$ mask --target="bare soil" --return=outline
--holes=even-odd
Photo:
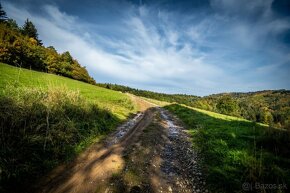
[[[100,193],[153,192],[207,192],[199,164],[200,160],[198,154],[194,152],[191,146],[190,138],[178,120],[168,112],[163,109],[132,95],[130,95],[142,111],[132,119],[117,128],[117,131],[112,134],[105,140],[100,143],[94,144],[71,163],[66,165],[60,166],[54,170],[42,180],[38,185],[38,192],[43,193]]]

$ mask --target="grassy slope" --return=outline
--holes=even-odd
[[[110,90],[78,81],[64,77],[35,71],[25,69],[21,69],[16,67],[1,63],[0,64],[0,88],[2,89],[8,84],[14,84],[16,83],[27,87],[42,88],[46,89],[50,87],[64,87],[70,90],[79,91],[82,96],[89,100],[96,102],[99,106],[110,110],[112,113],[117,115],[119,119],[124,119],[134,110],[129,97],[119,92]]]
[[[144,100],[157,105],[163,107],[167,105],[171,104],[171,103],[163,101],[161,101],[154,99],[143,97],[139,97],[143,99],[144,99]]]
[[[57,165],[64,161],[70,160],[90,144],[98,140],[113,129],[137,110],[135,106],[127,95],[119,92],[106,89],[60,76],[23,69],[0,63],[0,128],[1,134],[0,139],[0,192],[19,192],[34,180]]]
[[[187,127],[192,135],[194,147],[204,155],[204,166],[206,171],[208,183],[213,192],[242,192],[242,184],[248,182],[252,184],[254,193],[260,191],[254,187],[255,183],[274,184],[285,184],[290,185],[290,163],[289,150],[290,146],[289,141],[289,135],[286,131],[268,128],[266,125],[253,123],[244,119],[233,117],[198,109],[176,104],[172,104],[165,107],[180,118]],[[266,192],[279,192],[276,188],[271,190],[267,189]],[[282,193],[287,191],[282,187]]]
[[[214,118],[223,120],[228,121],[239,121],[243,122],[252,123],[252,121],[247,120],[243,118],[236,117],[222,114],[218,113],[205,110],[192,107],[186,106],[187,105],[182,105],[182,106],[193,110],[209,116]],[[268,127],[268,125],[261,123],[257,123],[258,125]]]

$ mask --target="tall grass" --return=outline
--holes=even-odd
[[[61,86],[66,88],[66,90],[74,91],[78,90],[81,96],[82,96],[88,101],[96,103],[101,108],[105,108],[109,110],[120,119],[124,120],[128,118],[129,115],[137,110],[133,104],[128,96],[122,93],[108,89],[103,88],[61,76],[20,68],[1,63],[0,64],[0,90],[4,89],[8,84],[23,86],[33,88],[39,88],[43,90],[46,90],[52,87],[57,87]]]
[[[193,143],[195,150],[200,152],[203,157],[203,164],[206,175],[207,183],[212,192],[226,192],[230,193],[237,192],[288,192],[284,185],[290,189],[290,134],[288,131],[269,128],[268,126],[255,123],[238,118],[232,117],[184,106],[173,104],[165,107],[179,117],[185,124],[192,136]],[[271,184],[272,188],[262,187],[256,187],[255,184]],[[250,185],[248,191],[242,185]]]
[[[0,91],[0,129],[1,133],[0,152],[1,155],[0,160],[0,186],[1,184],[0,192],[12,192],[16,189],[20,190],[27,184],[48,171],[60,163],[71,159],[78,153],[99,137],[107,133],[113,129],[120,120],[109,111],[99,107],[93,100],[87,100],[76,91],[69,90],[65,87],[55,87],[43,89],[11,85],[4,88]]]

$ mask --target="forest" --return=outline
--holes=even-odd
[[[51,46],[45,47],[41,41],[38,37],[38,33],[36,28],[34,24],[28,19],[27,19],[22,27],[19,27],[15,20],[7,17],[5,11],[1,9],[0,20],[0,61],[18,67],[31,69],[35,70],[59,75],[71,78],[92,84],[95,84],[95,80],[89,75],[85,67],[81,66],[77,60],[72,57],[68,51],[62,53],[58,53],[55,48]]]

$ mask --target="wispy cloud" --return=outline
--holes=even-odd
[[[80,63],[86,66],[97,81],[102,82],[108,82],[124,84],[141,88],[172,93],[178,92],[202,95],[219,92],[230,91],[239,91],[280,88],[289,88],[289,80],[283,80],[274,76],[284,77],[289,70],[289,60],[285,59],[289,56],[289,48],[284,46],[277,38],[280,34],[290,29],[290,24],[287,20],[275,17],[271,10],[271,1],[255,1],[239,10],[239,4],[229,0],[212,0],[210,6],[217,11],[210,13],[204,10],[189,14],[181,14],[171,10],[153,7],[149,5],[131,6],[124,10],[125,14],[111,24],[109,14],[107,19],[108,24],[88,22],[78,15],[72,15],[60,10],[55,4],[43,4],[41,8],[43,10],[41,14],[32,11],[17,4],[4,2],[4,6],[9,16],[16,19],[19,23],[23,23],[26,18],[30,18],[36,25],[45,45],[52,45],[61,52],[69,50]],[[241,18],[245,14],[260,14],[259,19],[254,21]],[[236,8],[238,15],[232,16]]]

